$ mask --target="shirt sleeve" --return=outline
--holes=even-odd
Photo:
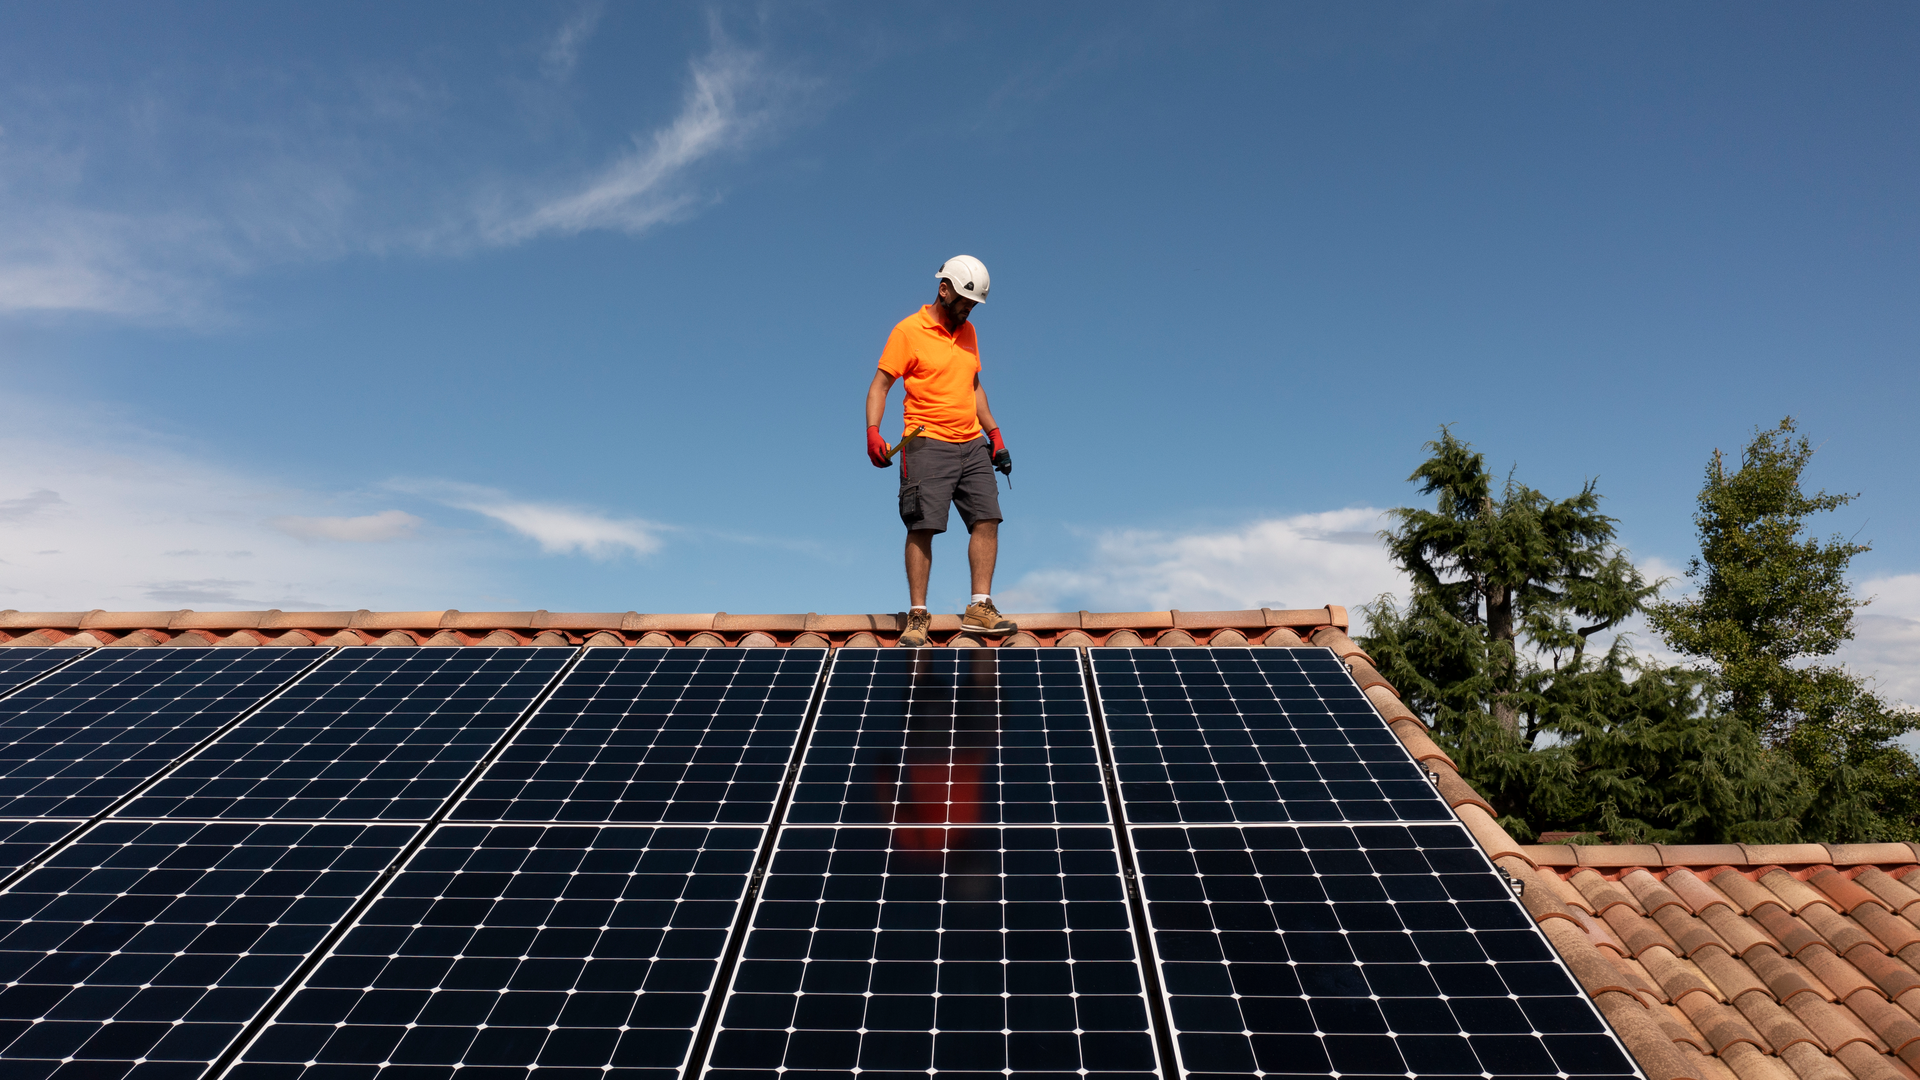
[[[891,332],[878,362],[878,369],[896,378],[904,376],[912,363],[913,357],[906,333],[897,325]]]

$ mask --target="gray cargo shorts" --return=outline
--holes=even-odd
[[[949,504],[956,507],[969,531],[977,522],[1002,520],[989,440],[983,436],[966,443],[952,443],[926,437],[911,440],[901,453],[900,515],[908,531],[927,530],[937,533],[947,530]]]

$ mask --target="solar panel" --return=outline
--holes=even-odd
[[[365,1076],[387,1066],[411,1076],[447,1076],[464,1064],[495,1080],[531,1074],[641,1080],[676,1080],[708,998],[765,829],[735,828],[447,825],[439,828],[245,1052],[231,1080]]]
[[[1142,980],[1111,828],[910,829],[788,827],[782,831],[728,995],[705,1075],[710,1080],[771,1080],[796,1073],[900,1077],[946,1072],[970,1075],[1149,1080],[1157,1075]]]
[[[1327,649],[1099,649],[1090,650],[1094,680],[1117,772],[1123,812],[1130,823],[1454,820],[1454,816],[1335,656]]]
[[[82,650],[54,647],[9,647],[0,650],[0,693],[4,693],[82,654]]]
[[[0,817],[88,817],[101,812],[311,664],[316,657],[297,650],[274,648],[100,650],[0,701]]]
[[[342,820],[427,820],[435,814],[575,652],[564,648],[368,648],[343,649],[273,702],[194,757],[119,814],[125,817]]]
[[[1106,823],[1110,818],[1094,743],[1091,716],[1078,657],[1073,651],[1032,649],[920,650],[840,649],[836,654],[787,818],[792,823],[989,824]]]
[[[81,827],[81,823],[70,821],[0,821],[0,876],[5,876],[23,867]]]
[[[217,1059],[415,835],[411,826],[109,821],[95,827],[0,897],[0,1059],[9,1078],[151,1077],[193,1080]]]
[[[1437,825],[1210,827],[1132,829],[1152,936],[1183,1071],[1217,1080],[1246,1080],[1275,1073],[1372,1076],[1631,1077],[1635,1069],[1536,927],[1460,824]]]
[[[454,820],[721,823],[768,823],[826,657],[825,649],[686,649],[591,649],[451,814]]]

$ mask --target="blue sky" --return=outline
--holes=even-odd
[[[888,327],[930,297],[933,267],[960,251],[985,260],[997,287],[977,316],[987,384],[1016,462],[997,591],[1009,609],[1354,605],[1396,584],[1369,535],[1442,423],[1554,496],[1596,476],[1635,558],[1671,574],[1694,552],[1690,514],[1707,456],[1792,413],[1818,445],[1813,482],[1863,495],[1826,526],[1875,544],[1856,569],[1876,603],[1854,660],[1895,680],[1920,662],[1920,431],[1913,423],[1920,316],[1920,10],[1909,4],[487,5],[14,5],[0,10],[0,359],[9,450],[0,459],[0,605],[21,608],[327,607],[688,611],[866,611],[904,607],[890,473],[865,464],[859,402]],[[936,543],[935,605],[964,602],[959,536]]]

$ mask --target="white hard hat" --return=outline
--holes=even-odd
[[[958,255],[946,261],[939,269],[936,278],[950,281],[957,295],[978,302],[985,302],[990,288],[990,279],[987,269],[979,259],[969,255]]]

